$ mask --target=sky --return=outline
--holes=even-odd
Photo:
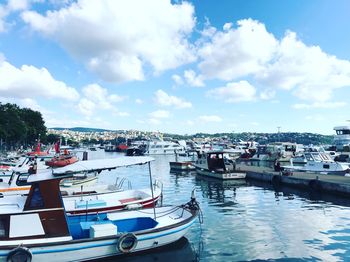
[[[308,132],[324,134],[334,134],[334,126],[349,124],[350,94],[350,2],[346,0],[220,0],[167,1],[163,0],[130,0],[126,1],[110,0],[8,0],[0,0],[0,102],[5,103],[9,102],[40,111],[43,116],[47,127],[91,127],[115,130],[126,129],[184,134],[230,132]]]

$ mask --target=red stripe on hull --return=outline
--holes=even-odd
[[[121,211],[126,209],[128,205],[120,205],[116,206],[101,208],[97,208],[91,209],[66,211],[68,214],[73,215],[77,215],[84,214],[89,213],[87,214],[96,213],[104,213],[114,211]],[[150,208],[155,206],[160,197],[159,195],[158,197],[141,202],[132,203],[135,204],[141,204],[142,206],[142,208]]]

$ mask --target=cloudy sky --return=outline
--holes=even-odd
[[[219,2],[211,0],[177,1],[155,0],[75,0],[10,0],[0,2],[0,101],[16,103],[42,112],[48,127],[71,127],[80,126],[113,129],[132,129],[190,134],[198,132],[277,132],[278,127],[284,132],[291,131],[333,134],[333,126],[345,124],[350,118],[350,34],[350,2],[346,0],[265,0],[223,0]]]

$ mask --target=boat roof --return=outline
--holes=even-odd
[[[155,159],[147,156],[136,156],[138,157],[132,156],[128,157],[127,155],[122,157],[118,157],[109,159],[99,159],[93,160],[79,161],[70,165],[64,166],[66,167],[52,169],[43,171],[28,177],[28,182],[36,182],[46,180],[54,179],[71,176],[77,173],[88,172],[92,172],[96,171],[99,172],[103,170],[109,170],[114,169],[120,167],[124,167],[134,165],[138,165],[145,164],[154,160]]]
[[[350,126],[337,126],[333,128],[335,129],[333,130],[350,130]]]
[[[226,154],[231,154],[234,152],[231,150],[226,149],[228,150],[223,149],[225,150],[214,150],[206,151],[203,153],[210,154],[223,154],[228,153]]]

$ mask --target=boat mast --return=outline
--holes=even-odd
[[[154,195],[152,181],[152,176],[150,162],[148,162],[149,171],[150,183],[152,198],[153,202],[154,200]],[[156,220],[155,204],[154,202],[153,208],[154,216],[154,220]]]

